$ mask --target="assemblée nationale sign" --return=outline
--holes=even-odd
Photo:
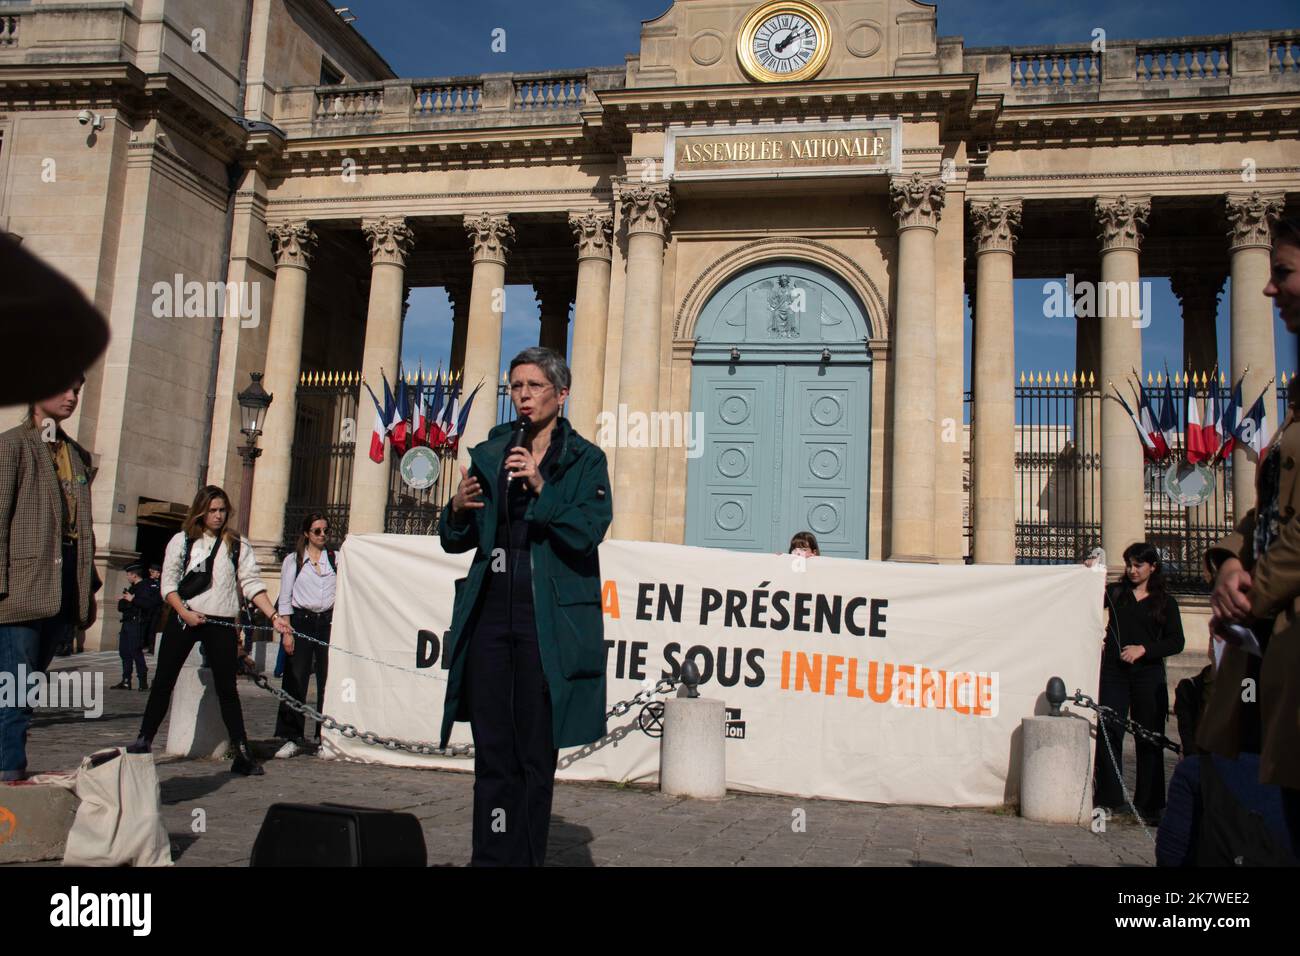
[[[667,163],[673,178],[703,178],[767,174],[784,175],[865,172],[884,172],[896,164],[896,130],[889,126],[818,128],[818,129],[770,129],[733,132],[673,130],[669,135]]]

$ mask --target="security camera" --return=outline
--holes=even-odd
[[[89,110],[81,110],[77,115],[78,122],[82,125],[92,125],[92,129],[99,130],[104,128],[103,120],[100,115]]]

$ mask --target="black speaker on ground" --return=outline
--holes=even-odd
[[[335,804],[299,804],[277,803],[269,808],[255,842],[250,865],[254,867],[300,866],[305,867],[426,867],[427,853],[420,821],[412,814]]]

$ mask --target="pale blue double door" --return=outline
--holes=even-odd
[[[703,415],[702,454],[688,463],[686,544],[767,553],[784,552],[794,532],[806,530],[816,534],[822,555],[863,558],[867,555],[871,369],[861,308],[834,275],[806,265],[786,262],[751,270],[729,283],[713,297],[701,316],[692,381],[692,408]],[[803,311],[794,323],[779,314],[781,294],[797,290]]]
[[[867,523],[869,367],[830,370],[819,366],[761,365],[736,368],[697,365],[695,372],[696,408],[705,412],[703,454],[688,466],[688,544],[768,553],[785,551],[791,536],[802,529],[815,533],[823,555],[863,558],[866,554]]]

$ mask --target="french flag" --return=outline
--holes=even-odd
[[[440,367],[435,376],[434,392],[431,401],[427,419],[427,426],[426,443],[435,449],[441,447],[445,442],[445,433],[440,424],[440,416],[442,411],[443,393],[443,379]]]
[[[1171,385],[1171,380],[1166,369],[1165,387],[1159,423],[1160,430],[1167,454],[1175,447],[1178,430],[1178,416]]]
[[[1185,433],[1185,445],[1187,462],[1194,464],[1203,461],[1213,453],[1211,449],[1207,447],[1207,436],[1201,422],[1200,403],[1194,385],[1189,384],[1187,391],[1187,419]]]
[[[422,370],[417,377],[417,382],[415,386],[415,404],[413,412],[412,446],[427,444],[427,425],[425,391]]]
[[[369,456],[372,461],[382,464],[384,460],[384,440],[386,432],[386,418],[377,398],[366,382],[366,388],[374,404],[376,415],[370,442]]]
[[[1156,449],[1150,435],[1144,428],[1137,415],[1124,399],[1117,389],[1112,385],[1116,398],[1129,416],[1135,427],[1143,447],[1144,459],[1148,461],[1157,461]]]
[[[1265,389],[1237,425],[1234,436],[1250,454],[1251,460],[1258,463],[1264,448],[1268,445],[1270,436],[1264,400]]]
[[[1169,448],[1158,422],[1158,418],[1152,407],[1146,392],[1138,379],[1139,416],[1142,428],[1148,437],[1151,447],[1154,448],[1155,457],[1157,461],[1164,459],[1169,453]]]
[[[1236,444],[1236,434],[1243,408],[1242,391],[1244,376],[1235,385],[1229,398],[1223,408],[1219,424],[1219,432],[1223,439],[1221,451],[1221,456],[1225,458],[1231,454]]]
[[[390,428],[390,440],[395,450],[400,454],[404,453],[407,449],[409,408],[408,403],[408,392],[406,384],[399,371],[398,377],[397,396],[393,411]]]
[[[473,400],[482,386],[481,381],[460,409],[457,415],[453,430],[449,436],[453,450],[457,450],[460,437],[464,432]]]

